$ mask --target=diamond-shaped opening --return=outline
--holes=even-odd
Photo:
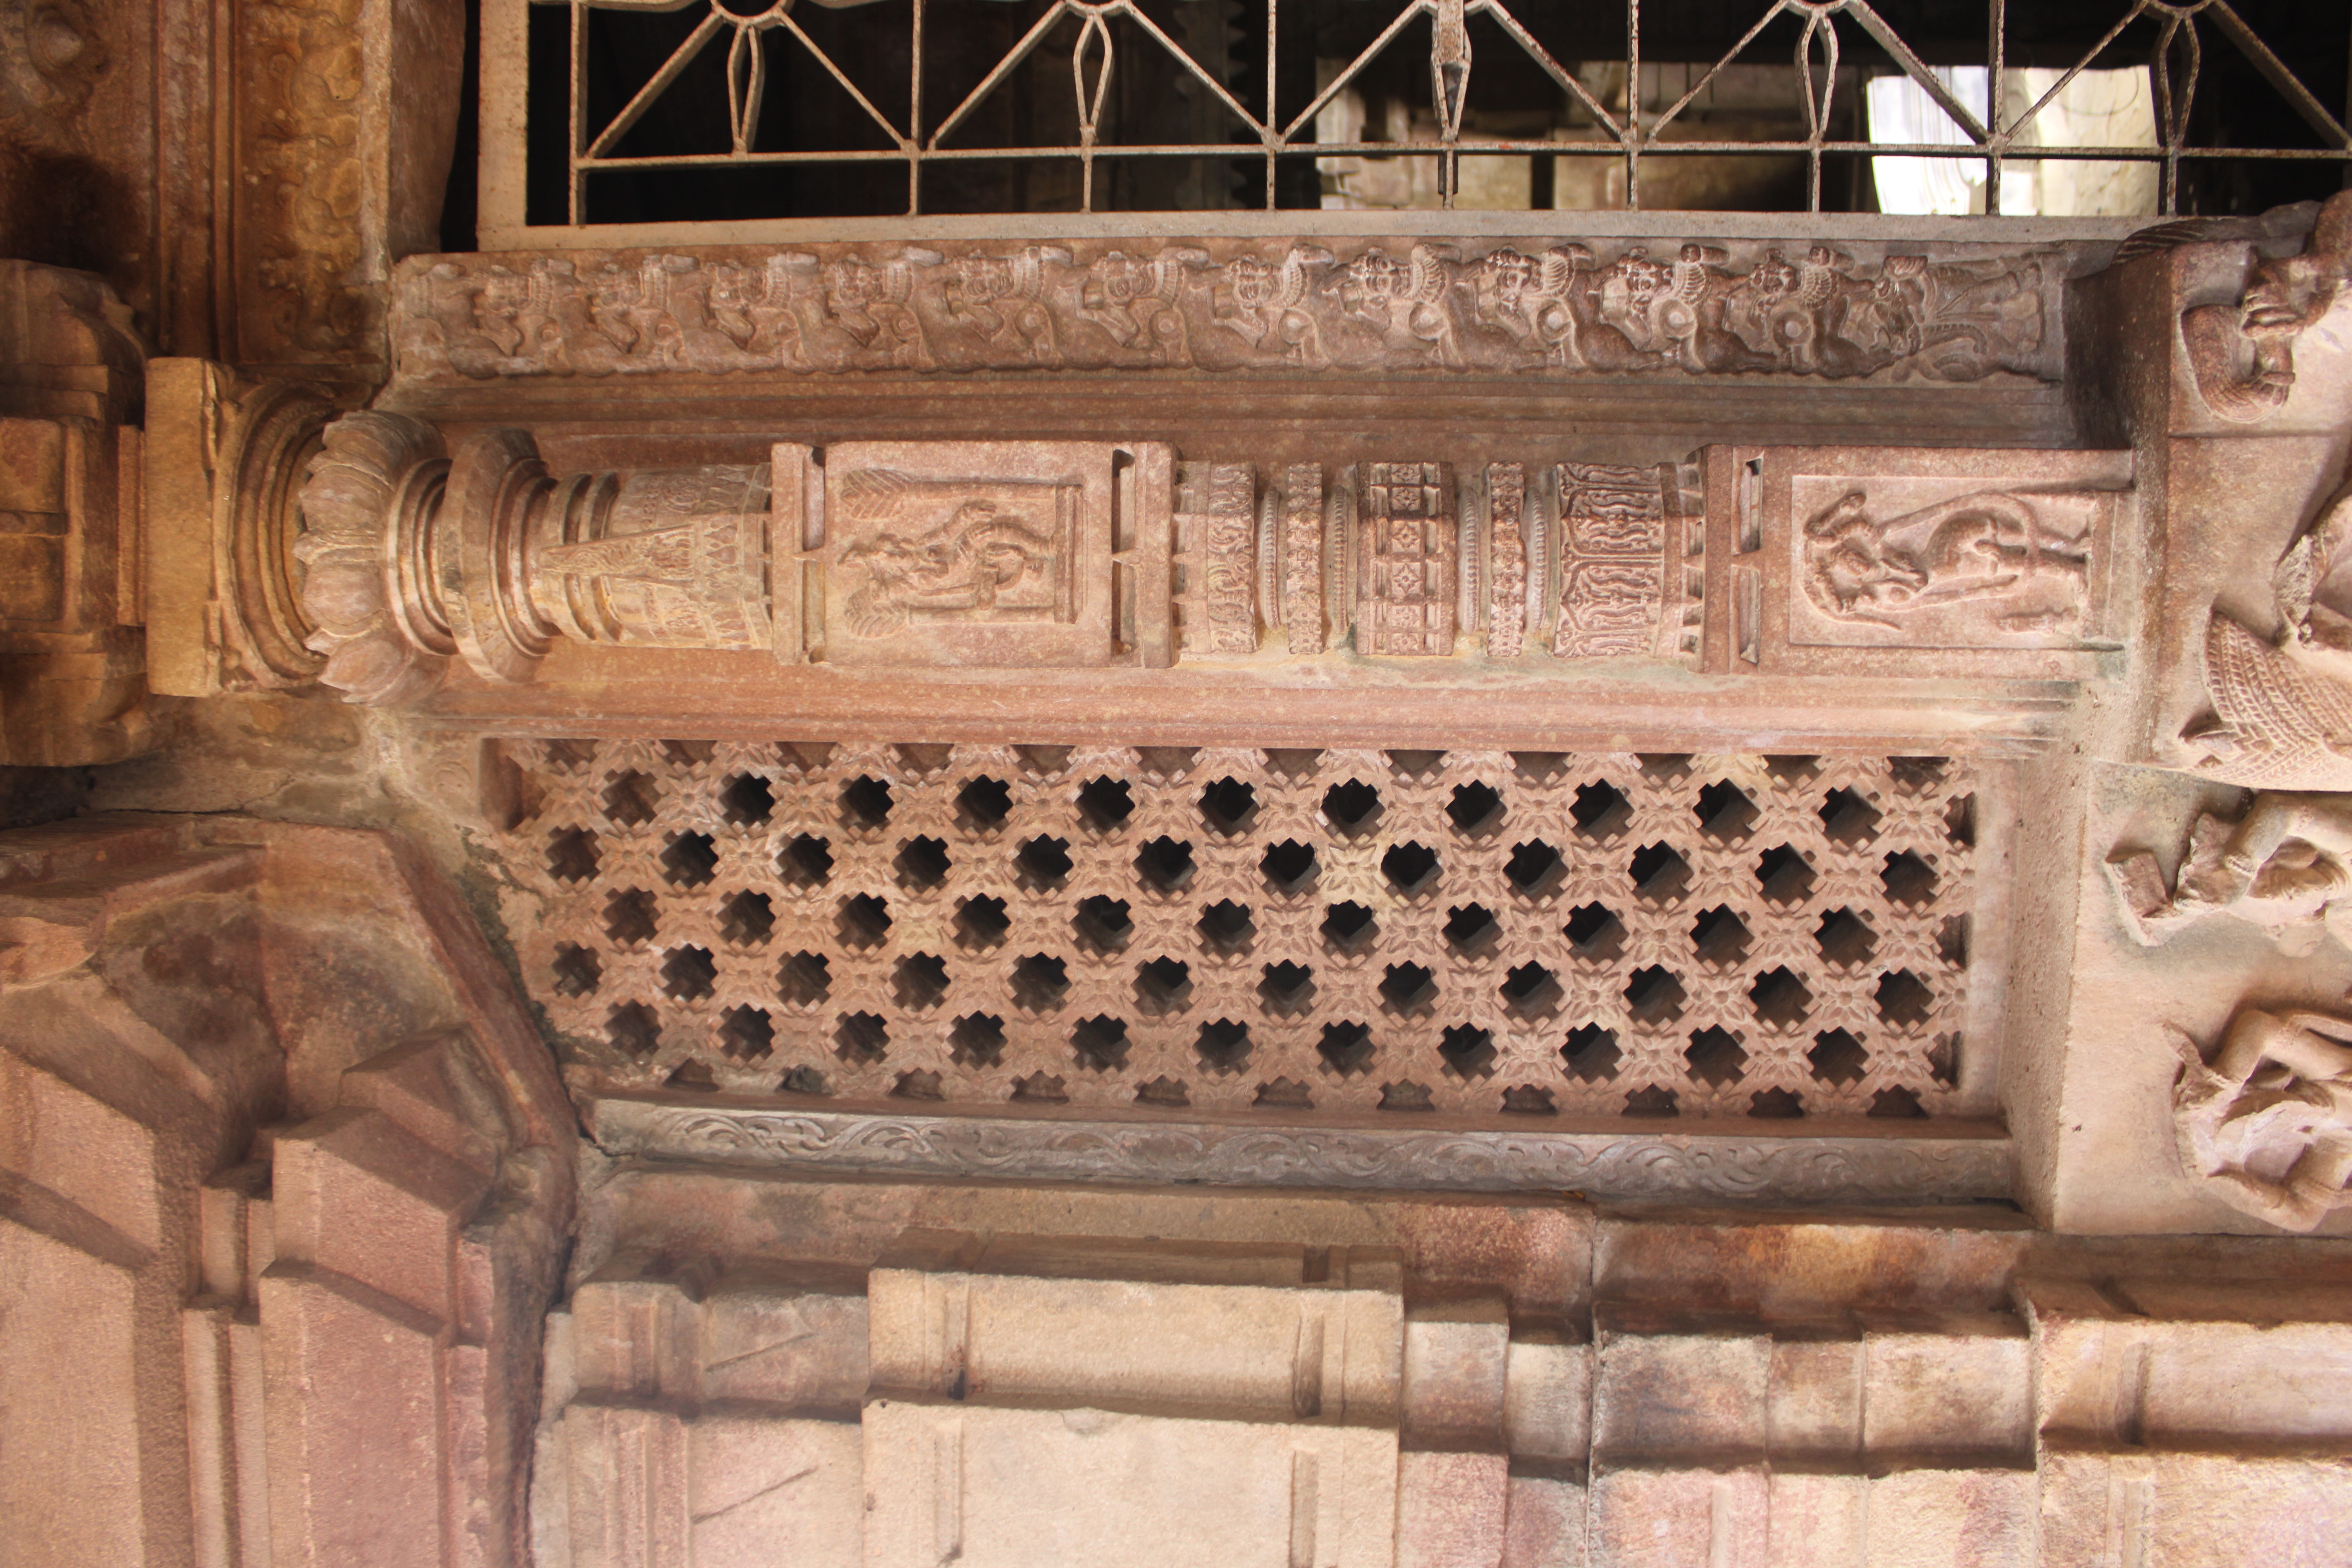
[[[1867,1053],[1853,1035],[1842,1028],[1817,1034],[1814,1044],[1806,1054],[1811,1076],[1818,1080],[1835,1086],[1843,1086],[1860,1081],[1866,1072]]]
[[[1757,868],[1758,886],[1768,901],[1783,907],[1800,904],[1811,895],[1816,879],[1811,864],[1798,849],[1784,844],[1764,851],[1759,858]]]
[[[950,860],[945,843],[937,837],[918,837],[904,842],[893,861],[893,871],[899,886],[910,891],[920,891],[941,886],[949,874]]]
[[[1000,945],[1009,929],[1010,921],[1003,899],[981,894],[960,900],[950,923],[952,935],[958,946],[968,952],[983,952]]]
[[[1556,891],[1567,877],[1567,862],[1559,851],[1544,841],[1532,840],[1516,844],[1504,869],[1507,878],[1518,896],[1532,900],[1544,898]]]
[[[1467,958],[1476,958],[1492,952],[1500,941],[1503,927],[1491,911],[1480,905],[1473,903],[1451,909],[1442,932],[1449,947],[1457,955]]]
[[[834,862],[828,840],[803,834],[790,839],[778,853],[777,861],[778,873],[785,882],[797,888],[807,889],[823,886],[828,881]]]
[[[1645,902],[1656,905],[1667,904],[1679,898],[1688,884],[1691,868],[1681,853],[1664,843],[1655,843],[1636,850],[1629,864],[1629,875],[1637,897]]]
[[[826,999],[830,990],[829,960],[823,954],[803,951],[788,955],[780,962],[778,971],[778,993],[780,1000],[787,1005],[803,1008],[812,1007]]]
[[[1963,1037],[1956,1032],[1937,1037],[1926,1055],[1932,1076],[1939,1086],[1949,1089],[1958,1083]]]
[[[1716,969],[1734,968],[1745,960],[1752,942],[1752,933],[1743,918],[1727,906],[1719,905],[1700,913],[1694,921],[1691,930],[1694,952],[1704,964]]]
[[[1558,1109],[1552,1091],[1538,1087],[1523,1085],[1506,1089],[1502,1096],[1501,1110],[1507,1114],[1541,1115],[1557,1115]]]
[[[1937,934],[1937,952],[1944,963],[1954,968],[1966,968],[1969,962],[1969,919],[1966,914],[1948,916],[1940,922]]]
[[[756,826],[765,823],[772,817],[774,803],[774,792],[768,780],[759,774],[744,773],[732,776],[721,787],[718,798],[723,820],[736,826]]]
[[[1604,780],[1589,783],[1578,787],[1570,813],[1577,832],[1591,840],[1603,840],[1616,837],[1631,817],[1631,801],[1613,784]]]
[[[542,742],[541,752],[544,764],[551,771],[561,773],[576,773],[592,763],[594,753],[594,742],[583,740],[554,740]]]
[[[892,789],[887,782],[868,775],[862,775],[845,784],[838,796],[839,816],[844,825],[853,830],[877,831],[887,825],[893,802]]]
[[[1012,790],[1006,782],[987,776],[977,776],[964,784],[955,796],[955,821],[961,829],[975,836],[983,836],[1002,826],[1012,811]]]
[[[1811,755],[1772,754],[1764,758],[1769,776],[1778,784],[1785,788],[1801,786],[1813,781],[1820,773],[1819,758]]]
[[[1848,786],[1829,792],[1818,812],[1829,839],[1849,848],[1863,847],[1875,838],[1882,815],[1864,796]]]
[[[1345,901],[1328,906],[1326,915],[1319,928],[1324,941],[1331,952],[1351,953],[1368,949],[1377,938],[1377,923],[1371,909],[1353,901]]]
[[[764,893],[744,890],[733,894],[722,901],[718,911],[719,936],[729,944],[740,947],[754,947],[768,942],[775,925],[771,897]]]
[[[1079,817],[1087,828],[1098,834],[1113,833],[1123,826],[1134,810],[1131,788],[1126,782],[1105,776],[1096,776],[1082,785],[1075,799]]]
[[[555,880],[583,884],[594,879],[600,868],[598,836],[592,830],[577,828],[561,828],[550,831],[546,869]]]
[[[1679,1017],[1687,994],[1679,979],[1663,966],[1650,965],[1636,971],[1630,976],[1622,993],[1632,1016],[1646,1023],[1668,1023]]]
[[[1908,907],[1919,907],[1933,901],[1939,890],[1938,879],[1934,869],[1916,852],[1907,851],[1887,856],[1881,877],[1887,897],[1895,903]]]
[[[904,768],[927,777],[943,770],[952,759],[952,745],[935,743],[898,743],[891,749]]]
[[[579,997],[593,994],[602,979],[601,962],[593,951],[578,944],[562,943],[555,948],[551,965],[555,988],[559,994],[570,997]]]
[[[605,903],[604,928],[609,940],[621,947],[634,947],[650,943],[657,934],[656,902],[652,892],[642,889],[626,889],[611,894]]]
[[[1128,1025],[1122,1020],[1101,1014],[1079,1021],[1073,1028],[1070,1038],[1076,1065],[1082,1069],[1097,1072],[1122,1070],[1125,1067],[1129,1049]]]
[[[1623,1115],[1630,1117],[1676,1117],[1679,1113],[1676,1093],[1661,1086],[1650,1086],[1630,1091],[1627,1095]]]
[[[865,950],[878,946],[887,940],[891,922],[886,900],[872,894],[856,894],[841,900],[835,923],[837,937],[845,945],[856,950]]]
[[[1717,1026],[1693,1033],[1685,1056],[1692,1075],[1712,1087],[1719,1089],[1740,1080],[1748,1054],[1734,1033]]]
[[[1061,1006],[1068,989],[1066,965],[1061,958],[1045,954],[1030,954],[1020,959],[1012,969],[1010,991],[1014,1004],[1024,1010],[1037,1015],[1052,1011]]]
[[[1848,907],[1824,912],[1815,931],[1815,942],[1824,962],[1834,967],[1851,969],[1867,963],[1875,952],[1878,939],[1865,916]]]
[[[946,963],[941,957],[924,952],[903,956],[894,965],[892,976],[893,996],[900,1006],[910,1010],[926,1010],[938,1005],[946,998],[950,983]]]
[[[1134,929],[1129,902],[1101,895],[1093,895],[1080,900],[1071,919],[1074,935],[1082,948],[1096,953],[1110,953],[1124,948]]]
[[[614,773],[602,794],[604,812],[609,821],[620,826],[638,826],[653,821],[659,809],[659,788],[656,781],[650,773],[630,770]]]
[[[1407,963],[1388,966],[1378,987],[1383,1009],[1396,1016],[1404,1016],[1426,1010],[1438,993],[1433,971],[1415,963]]]
[[[1378,1110],[1391,1111],[1423,1112],[1433,1110],[1433,1097],[1429,1088],[1417,1082],[1399,1081],[1381,1085],[1381,1097],[1377,1105]]]
[[[695,1001],[709,996],[715,989],[716,967],[711,952],[700,946],[687,945],[671,950],[665,958],[659,972],[663,992],[674,1000]]]
[[[1754,1119],[1783,1120],[1802,1118],[1803,1112],[1802,1101],[1795,1093],[1782,1087],[1759,1091],[1752,1097],[1748,1115]]]
[[[1133,990],[1138,1005],[1148,1015],[1158,1016],[1182,1011],[1189,1004],[1193,991],[1185,962],[1161,955],[1138,966]]]
[[[994,1066],[1000,1061],[1006,1041],[1002,1017],[993,1015],[975,1013],[962,1016],[954,1020],[949,1034],[951,1058],[958,1066],[975,1067]]]
[[[1147,842],[1139,848],[1134,862],[1137,876],[1149,888],[1163,893],[1177,891],[1191,880],[1195,869],[1192,848],[1189,842],[1178,840],[1164,836]]]
[[[1695,815],[1702,834],[1716,843],[1730,843],[1744,838],[1759,814],[1754,802],[1747,793],[1730,781],[1720,781],[1702,788],[1696,802]]]
[[[1614,1079],[1622,1058],[1614,1032],[1597,1024],[1587,1024],[1570,1031],[1560,1053],[1565,1070],[1578,1080],[1590,1083]]]
[[[1400,896],[1411,897],[1429,888],[1438,877],[1440,868],[1439,858],[1434,850],[1416,843],[1406,842],[1392,846],[1382,858],[1381,868],[1393,891]]]
[[[941,1077],[937,1071],[911,1070],[898,1074],[889,1093],[892,1098],[930,1101],[942,1100],[945,1097]]]
[[[1792,1027],[1802,1023],[1809,1016],[1813,1000],[1810,988],[1787,967],[1781,966],[1758,975],[1748,994],[1755,1016],[1769,1026]]]
[[[775,750],[779,763],[786,773],[796,777],[806,778],[827,766],[835,749],[832,742],[796,742],[787,741],[777,743]]]
[[[1692,756],[1685,753],[1643,753],[1637,758],[1643,778],[1654,785],[1671,786],[1683,783],[1691,773]]]
[[[1484,783],[1475,781],[1456,786],[1445,810],[1456,831],[1470,837],[1484,837],[1500,826],[1504,810],[1504,801],[1500,793]]]
[[[1924,982],[1907,969],[1883,974],[1875,993],[1876,1011],[1881,1021],[1895,1027],[1910,1027],[1928,1022],[1934,1004],[1934,994]]]
[[[1221,955],[1230,956],[1247,951],[1255,938],[1255,925],[1250,907],[1228,900],[1206,906],[1193,929],[1209,949]]]
[[[1067,766],[1073,749],[1067,746],[1028,744],[1014,747],[1015,753],[1021,759],[1025,772],[1034,776],[1048,778],[1060,774]]]
[[[615,1049],[628,1056],[641,1058],[653,1055],[658,1047],[659,1034],[658,1017],[654,1009],[646,1004],[634,1002],[614,1005],[607,1011],[606,1040]]]
[[[1369,1025],[1348,1020],[1324,1026],[1318,1047],[1322,1071],[1339,1076],[1350,1076],[1368,1069],[1375,1050]]]
[[[1322,816],[1336,833],[1350,838],[1361,837],[1372,831],[1383,811],[1377,788],[1352,778],[1328,789],[1322,800]]]
[[[872,1063],[885,1059],[889,1037],[887,1023],[880,1015],[861,1011],[838,1015],[834,1034],[834,1053],[846,1063]]]
[[[1189,1091],[1181,1081],[1160,1075],[1138,1087],[1135,1097],[1136,1104],[1165,1110],[1183,1109],[1189,1106]]]
[[[1441,751],[1417,750],[1391,750],[1385,753],[1393,773],[1400,779],[1423,782],[1433,780],[1444,764],[1444,752]]]
[[[1232,836],[1243,833],[1254,823],[1256,810],[1255,787],[1249,784],[1231,777],[1223,777],[1208,784],[1200,796],[1199,805],[1203,823],[1211,832],[1222,836]]]
[[[745,1005],[729,1008],[722,1014],[717,1033],[718,1045],[724,1054],[736,1060],[748,1062],[763,1058],[772,1053],[774,1033],[772,1021],[765,1009]]]
[[[1875,1094],[1867,1114],[1875,1118],[1900,1119],[1916,1119],[1925,1117],[1927,1113],[1916,1094],[1911,1090],[1898,1087],[1883,1089]]]
[[[1487,1029],[1466,1024],[1444,1029],[1438,1049],[1448,1071],[1462,1079],[1483,1078],[1491,1075],[1497,1052]]]
[[[713,879],[718,863],[718,856],[712,837],[705,833],[688,831],[670,835],[659,859],[665,879],[674,887],[690,889],[706,885]]]
[[[1564,931],[1575,957],[1583,962],[1596,964],[1612,963],[1622,954],[1626,930],[1617,915],[1605,906],[1595,901],[1574,909]]]
[[[1058,888],[1066,879],[1073,866],[1066,839],[1040,835],[1020,844],[1014,857],[1016,881],[1025,891],[1043,891]]]
[[[1199,748],[1177,746],[1137,747],[1139,764],[1146,778],[1154,783],[1171,783],[1183,777],[1191,769],[1199,754]]]
[[[1278,1078],[1259,1086],[1253,1101],[1255,1107],[1295,1110],[1312,1110],[1312,1099],[1308,1087],[1287,1078]]]
[[[789,1069],[779,1081],[779,1091],[785,1094],[821,1097],[829,1095],[830,1088],[823,1073],[815,1068],[803,1065]]]
[[[1887,759],[1890,781],[1899,792],[1908,795],[1928,793],[1940,786],[1948,771],[1949,759],[1938,756],[1899,756]]]
[[[1068,1099],[1066,1083],[1060,1076],[1039,1071],[1014,1079],[1011,1098],[1013,1101],[1055,1104],[1066,1104]]]
[[[1311,1007],[1315,992],[1315,984],[1311,967],[1286,961],[1265,966],[1256,993],[1267,1012],[1275,1016],[1287,1016],[1304,1013]]]
[[[1301,893],[1312,884],[1318,870],[1317,857],[1311,846],[1286,839],[1268,846],[1261,858],[1260,868],[1269,889],[1278,895],[1288,896]]]
[[[1569,753],[1553,752],[1514,752],[1509,753],[1516,776],[1527,784],[1540,786],[1555,784],[1564,776],[1569,761]]]
[[[1973,846],[1976,840],[1976,801],[1972,793],[1953,798],[1948,805],[1944,816],[1947,836],[1950,842],[1962,847]]]
[[[1521,1017],[1531,1020],[1547,1016],[1555,1011],[1564,993],[1553,973],[1539,963],[1528,963],[1510,970],[1498,988],[1507,1005]]]
[[[1200,1027],[1193,1049],[1205,1068],[1222,1075],[1238,1072],[1252,1053],[1249,1029],[1245,1023],[1221,1018],[1203,1023]]]

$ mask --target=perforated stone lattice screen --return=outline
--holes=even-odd
[[[556,741],[509,743],[521,784],[518,825],[496,842],[509,878],[505,911],[529,986],[573,1058],[611,1085],[1170,1108],[1684,1115],[1934,1114],[1957,1108],[1977,797],[1968,767],[1945,759],[739,743]]]

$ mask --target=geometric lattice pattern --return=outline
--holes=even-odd
[[[615,1086],[672,1084],[1000,1105],[1008,1100],[1286,1112],[1759,1116],[1934,1114],[1952,1099],[1967,976],[1974,802],[1966,766],[1941,759],[570,741],[509,743],[524,780],[521,821],[504,839],[507,918],[528,982],[569,1054]]]

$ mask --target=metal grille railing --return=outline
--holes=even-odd
[[[1275,84],[1297,80],[1298,61],[1283,59],[1283,0],[1244,0],[1262,9],[1263,62],[1246,61],[1247,84],[1232,79],[1233,50],[1206,61],[1154,16],[1177,13],[1154,0],[1049,0],[1008,50],[945,113],[927,117],[927,72],[969,77],[973,61],[934,59],[937,0],[773,0],[762,9],[737,9],[743,0],[536,0],[571,13],[563,224],[595,222],[592,181],[614,173],[855,165],[903,174],[908,216],[925,212],[925,173],[986,162],[1076,162],[1077,210],[1100,211],[1106,159],[1243,159],[1260,168],[1263,206],[1283,205],[1276,168],[1286,158],[1418,153],[1441,160],[1440,199],[1453,205],[1463,157],[1488,153],[1622,160],[1625,205],[1641,207],[1644,160],[1711,154],[1802,157],[1808,209],[1822,208],[1824,162],[1849,154],[1982,161],[1990,211],[1999,211],[2003,162],[2021,157],[2156,163],[2162,212],[2179,209],[2182,165],[2205,160],[2312,161],[2352,167],[2352,134],[2229,0],[2119,0],[2105,30],[2022,114],[2005,114],[2007,0],[1986,0],[1983,63],[1990,73],[1989,113],[1978,113],[1868,0],[1761,0],[1755,19],[1713,63],[1694,65],[1688,89],[1662,109],[1645,110],[1639,90],[1596,93],[1591,58],[1561,59],[1504,0],[1411,0],[1302,103],[1285,103]],[[530,100],[529,0],[485,0],[481,206],[485,231],[523,228],[529,121],[557,106]],[[2148,68],[2157,109],[2155,146],[2037,146],[2035,121],[2086,68],[2143,64]],[[1476,76],[1473,23],[1488,24],[1542,74],[1585,132],[1576,142],[1483,132],[1465,118]],[[1430,140],[1318,140],[1332,101],[1399,48],[1426,21]],[[2234,49],[2310,133],[2308,146],[2201,144],[2190,114],[2214,48]],[[1692,109],[1732,66],[1789,63],[1802,134],[1768,139],[1694,135]],[[841,129],[866,145],[770,145],[761,128],[778,49],[796,52],[863,121]],[[1201,106],[1209,140],[1129,139],[1108,110],[1134,47],[1166,55],[1152,66]],[[1871,72],[1901,71],[1961,129],[1958,143],[1877,143],[1859,136],[1857,59]],[[708,7],[614,113],[595,107],[590,79],[636,79],[646,63],[601,58],[594,15],[678,12]],[[707,148],[635,146],[631,135],[667,94],[713,91],[706,55],[723,50],[725,136]],[[835,9],[820,31],[897,29],[887,50],[905,72],[886,84],[845,65],[797,13],[812,3]],[[1003,95],[1026,93],[1074,106],[1034,117],[1048,132],[1024,143],[983,135],[982,109]],[[1623,82],[1642,80],[1643,5],[1625,3]]]

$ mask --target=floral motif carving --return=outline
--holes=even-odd
[[[1304,239],[1274,248],[1200,240],[1143,252],[1073,244],[958,252],[827,246],[803,251],[416,260],[402,268],[395,331],[402,374],[424,379],[697,372],[707,374],[1158,369],[1553,374],[1775,374],[1839,378],[1878,375],[1961,383],[2004,372],[2054,378],[2057,268],[2036,252],[1941,259],[1895,254],[1873,263],[1816,246],[1793,260],[1780,248],[1692,242],[1665,262],[1636,244],[1608,257],[1583,244],[1475,250],[1435,243],[1341,250]]]

